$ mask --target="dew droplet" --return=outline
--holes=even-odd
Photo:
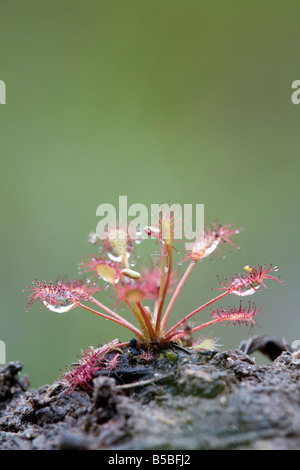
[[[43,303],[50,311],[57,313],[65,313],[72,309],[75,305],[73,302],[64,300],[65,301],[61,301],[61,304],[51,304],[44,300]]]
[[[137,244],[137,245],[142,243],[142,238],[143,232],[141,228],[137,226],[135,234],[136,238],[134,240],[135,244]]]
[[[110,260],[118,263],[122,262],[122,258],[123,260],[122,256],[116,256],[109,252],[107,253],[109,258],[110,258]]]
[[[255,285],[254,284],[245,286],[241,285],[241,281],[239,279],[235,279],[237,280],[233,281],[232,286],[237,285],[237,287],[236,289],[232,291],[232,293],[238,296],[245,297],[243,296],[248,296],[253,294],[258,290],[260,289],[260,285],[259,284]]]

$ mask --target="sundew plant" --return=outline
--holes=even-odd
[[[162,350],[176,344],[213,349],[213,340],[199,338],[194,341],[194,334],[217,323],[230,324],[244,324],[252,326],[256,323],[255,317],[260,311],[255,304],[248,301],[244,305],[243,300],[253,295],[270,281],[282,283],[275,274],[279,267],[271,265],[245,266],[242,274],[236,274],[222,281],[218,278],[218,284],[213,288],[219,294],[187,313],[178,322],[172,323],[172,313],[178,297],[192,273],[197,276],[197,269],[202,261],[212,256],[223,257],[222,249],[228,246],[239,249],[233,239],[241,230],[232,228],[231,224],[222,225],[217,223],[204,229],[189,246],[189,250],[185,251],[175,237],[176,223],[171,205],[166,211],[163,205],[155,226],[141,227],[134,238],[126,226],[118,225],[108,228],[105,238],[99,238],[96,233],[90,234],[89,239],[97,252],[80,262],[79,271],[85,278],[66,281],[50,282],[34,280],[32,286],[27,286],[27,312],[38,299],[42,305],[54,313],[65,313],[77,308],[81,308],[98,316],[123,326],[145,351],[150,351],[153,346]],[[96,349],[86,351],[76,366],[76,373],[70,369],[65,375],[73,389],[80,383],[79,374],[80,367],[84,370],[82,381],[87,384],[99,366],[99,358],[103,358],[107,352],[129,344],[115,341]],[[155,239],[155,252],[150,266],[142,262],[139,253],[141,243],[147,243],[146,237],[140,237],[141,233]],[[211,320],[199,323],[199,313],[232,295],[240,299],[236,307],[228,307],[211,308]],[[114,294],[115,300],[114,308],[108,307],[103,298],[107,297],[107,291]],[[174,261],[174,254],[182,256],[180,262]],[[178,275],[178,264],[183,270],[183,275]]]

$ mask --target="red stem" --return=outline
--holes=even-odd
[[[220,322],[220,319],[218,318],[216,319],[215,319],[200,325],[196,327],[192,328],[191,332],[193,333],[207,327],[219,322]],[[186,336],[186,332],[182,331],[183,332],[174,332],[174,335],[170,338],[166,339],[169,340],[172,338],[172,341],[175,341],[185,336]]]
[[[173,336],[172,333],[180,326],[190,318],[200,311],[204,309],[213,303],[228,295],[231,291],[226,291],[221,294],[215,298],[207,302],[193,311],[178,322],[168,331],[167,332],[164,338],[167,340],[170,339],[170,335]]]
[[[167,278],[165,284],[161,301],[159,305],[159,308],[156,320],[156,324],[155,333],[159,335],[161,331],[161,317],[164,304],[166,296],[169,286],[173,267],[173,261],[172,246],[171,249],[167,248],[168,254],[168,269]]]
[[[79,303],[78,305],[88,311],[102,317],[106,319],[114,322],[128,329],[134,333],[142,342],[143,338],[143,337],[140,331],[135,327],[121,317],[118,319],[105,314],[101,312],[95,310],[83,304]]]
[[[137,302],[137,305],[143,317],[144,321],[149,333],[151,339],[155,341],[156,337],[155,332],[151,323],[145,311],[144,310],[143,305],[140,303],[142,302]]]
[[[131,323],[119,315],[109,308],[93,297],[91,295],[90,300],[92,302],[100,308],[105,311],[105,312],[121,322],[122,322],[122,325],[126,325],[131,328],[135,328],[135,326]]]
[[[167,308],[161,323],[161,329],[163,332],[166,326],[169,315],[178,296],[185,283],[196,263],[192,262],[188,267],[185,272],[182,278],[177,286],[176,290],[175,290],[173,295]]]

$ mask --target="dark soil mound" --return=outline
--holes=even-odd
[[[19,375],[23,365],[14,361],[0,369],[0,449],[16,450],[21,449],[35,450],[54,449],[126,449],[133,450],[158,449],[182,450],[205,449],[300,449],[300,351],[284,351],[269,365],[256,365],[255,361],[240,349],[218,353],[191,352],[180,349],[162,353],[147,364],[137,361],[121,365],[110,374],[98,374],[86,390],[75,390],[71,393],[65,386],[57,382],[52,385],[46,385],[37,390],[30,389],[28,379]]]

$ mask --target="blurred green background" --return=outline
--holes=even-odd
[[[117,205],[119,195],[128,195],[128,205],[138,202],[147,205],[170,201],[182,204],[205,203],[205,222],[231,223],[246,230],[235,238],[243,251],[229,253],[224,260],[203,261],[194,273],[173,313],[174,321],[212,296],[211,287],[217,287],[217,277],[231,277],[245,265],[272,263],[279,265],[285,286],[269,282],[270,289],[261,291],[253,300],[263,308],[257,320],[260,325],[249,332],[248,327],[216,326],[211,330],[225,349],[237,347],[240,341],[256,334],[266,334],[292,341],[300,339],[299,294],[299,139],[300,107],[291,103],[291,83],[300,78],[299,46],[300,42],[300,3],[296,0],[279,1],[125,0],[2,0],[0,8],[0,79],[6,82],[8,103],[0,106],[1,192],[1,306],[0,339],[6,342],[7,360],[21,360],[34,388],[61,376],[59,370],[74,361],[80,350],[115,338],[130,339],[126,330],[79,309],[60,316],[36,305],[26,314],[23,288],[35,278],[49,280],[62,276],[77,277],[78,262],[93,251],[87,240],[88,234],[97,228],[96,208],[103,202]],[[208,311],[201,313],[203,320],[211,318]]]

